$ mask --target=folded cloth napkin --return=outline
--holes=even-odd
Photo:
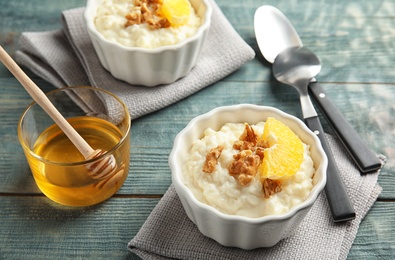
[[[382,189],[377,183],[378,172],[366,175],[361,175],[358,169],[354,164],[348,154],[336,138],[328,135],[328,140],[339,168],[343,180],[356,212],[356,219],[345,223],[333,223],[324,192],[322,192],[297,231],[292,236],[281,241],[273,247],[257,249],[249,251],[222,246],[213,240],[202,235],[194,224],[187,216],[173,186],[170,187],[136,235],[128,244],[128,249],[144,259],[264,259],[346,259],[347,255],[356,236],[359,225],[377,198]],[[380,156],[383,164],[385,160],[384,156]]]
[[[105,69],[101,65],[88,35],[83,16],[84,8],[73,9],[62,12],[63,24],[63,30],[44,32],[24,32],[20,38],[20,49],[15,53],[15,58],[18,63],[31,69],[34,73],[58,87],[85,85],[91,85],[108,90],[120,97],[126,104],[133,119],[160,109],[178,101],[225,77],[238,69],[241,65],[254,58],[255,52],[237,33],[214,1],[210,0],[213,10],[210,30],[197,63],[193,70],[186,76],[171,84],[150,88],[131,85],[116,79]]]

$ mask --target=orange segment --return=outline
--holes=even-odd
[[[192,8],[188,0],[163,0],[161,7],[161,11],[164,17],[169,21],[172,26],[180,26],[186,24],[189,20],[191,9]]]
[[[302,141],[299,138],[290,128],[274,118],[270,117],[266,121],[262,138],[264,140],[269,144],[269,148],[264,150],[264,158],[258,169],[262,178],[267,178],[275,180],[289,177],[295,174],[299,170],[303,160],[304,153],[304,149]]]

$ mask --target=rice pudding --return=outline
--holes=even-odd
[[[127,47],[137,47],[153,49],[163,46],[174,45],[190,37],[196,33],[203,20],[197,15],[195,10],[188,2],[190,10],[188,17],[182,24],[177,24],[163,16],[161,9],[162,0],[103,0],[101,5],[97,8],[97,12],[94,21],[96,28],[107,40],[118,43]]]
[[[254,125],[248,125],[240,123],[227,123],[218,131],[209,128],[204,131],[204,138],[196,140],[192,146],[183,170],[183,180],[185,184],[194,194],[198,200],[217,209],[226,214],[256,218],[268,215],[282,214],[287,212],[292,208],[305,200],[313,187],[313,178],[315,171],[309,149],[309,145],[302,143],[302,157],[300,166],[293,175],[272,180],[262,178],[261,174],[243,176],[232,173],[232,168],[235,164],[236,159],[244,152],[239,146],[242,139],[248,138],[248,128],[259,137],[264,132],[265,122],[260,122]],[[257,163],[261,163],[257,157],[262,157],[261,152],[268,148],[265,143],[255,145],[253,156],[257,159]],[[252,168],[260,167],[251,162]]]

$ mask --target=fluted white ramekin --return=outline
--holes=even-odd
[[[172,182],[189,218],[196,224],[201,233],[225,246],[236,247],[249,250],[261,247],[269,247],[273,246],[283,239],[293,234],[306,215],[320,193],[324,188],[326,181],[327,158],[319,140],[313,132],[309,130],[303,122],[297,118],[272,107],[259,106],[255,105],[242,104],[239,105],[220,107],[193,119],[175,138],[173,148],[169,157],[169,163],[172,174]],[[302,141],[310,146],[310,150],[316,172],[313,179],[314,186],[306,200],[293,208],[287,213],[279,215],[271,215],[258,218],[252,218],[234,215],[227,215],[210,206],[199,201],[184,183],[183,178],[183,166],[186,162],[187,155],[194,141],[203,137],[203,131],[208,127],[218,130],[227,122],[255,124],[260,121],[266,121],[266,117],[274,117],[288,126],[299,136]]]
[[[107,40],[96,28],[94,24],[94,18],[97,12],[97,8],[103,0],[88,0],[84,14],[88,32],[95,50],[102,65],[107,70],[116,78],[127,82],[133,85],[140,85],[150,87],[171,83],[182,77],[186,76],[196,64],[204,42],[208,33],[211,23],[212,8],[207,0],[190,0],[191,4],[194,8],[197,14],[203,21],[196,34],[172,46],[163,46],[152,49],[137,47],[127,47],[117,43]]]

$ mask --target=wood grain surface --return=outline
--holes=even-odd
[[[219,6],[236,30],[257,53],[256,58],[231,75],[191,96],[164,109],[132,121],[130,168],[129,175],[124,185],[114,197],[102,204],[85,208],[75,208],[63,207],[48,200],[37,188],[17,138],[17,123],[22,112],[32,100],[4,66],[0,66],[0,259],[138,259],[126,250],[126,245],[137,232],[149,214],[171,183],[170,171],[167,161],[175,135],[194,117],[218,106],[245,103],[274,106],[300,118],[301,114],[297,93],[293,88],[276,83],[271,74],[271,67],[258,52],[253,26],[253,18],[256,8],[264,4],[276,6],[291,20],[305,45],[316,52],[322,63],[322,71],[317,77],[328,95],[374,152],[387,156],[388,160],[379,177],[379,183],[383,188],[381,195],[362,223],[348,257],[350,259],[395,259],[395,65],[395,0],[351,0],[347,1],[333,0],[282,0],[256,1],[216,0]],[[12,56],[18,48],[17,42],[21,32],[54,30],[61,28],[60,14],[62,10],[84,6],[87,2],[80,0],[59,1],[47,0],[26,0],[12,1],[0,0],[0,43]],[[27,71],[36,83],[45,91],[55,89],[52,85]],[[322,119],[327,134],[332,132],[327,123]]]

